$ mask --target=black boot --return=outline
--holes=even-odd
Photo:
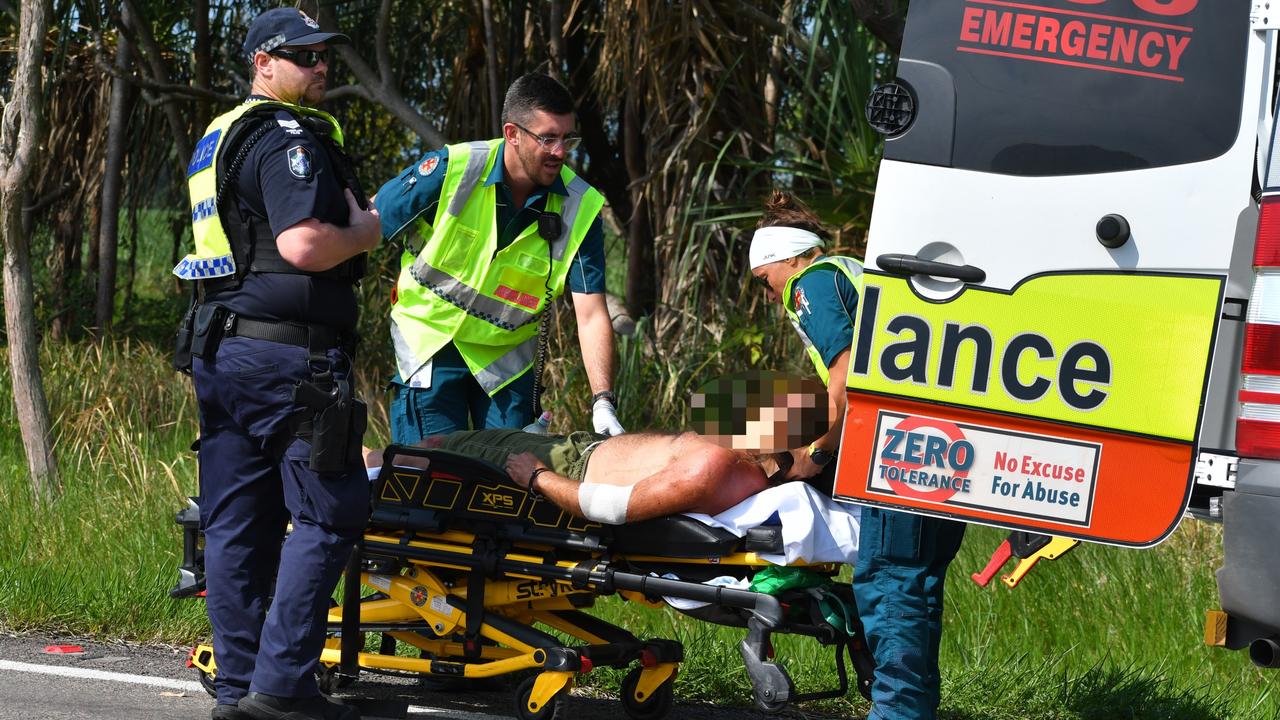
[[[252,716],[247,713],[234,704],[217,704],[213,709],[211,715],[211,720],[253,720]]]
[[[330,701],[321,695],[308,698],[284,698],[251,691],[240,703],[239,708],[255,720],[360,720],[360,714],[355,708]]]

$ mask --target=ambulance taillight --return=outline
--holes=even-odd
[[[1249,304],[1242,365],[1241,405],[1237,423],[1236,450],[1241,457],[1280,459],[1280,195],[1263,198],[1254,255],[1255,281]]]

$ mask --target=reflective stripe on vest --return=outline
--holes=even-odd
[[[568,196],[548,192],[545,211],[562,215],[562,233],[549,244],[538,235],[536,222],[523,230],[511,244],[499,251],[494,187],[483,184],[496,162],[500,140],[449,145],[445,180],[433,223],[417,217],[405,230],[423,243],[416,256],[405,253],[392,312],[397,365],[402,377],[407,379],[447,343],[453,342],[481,386],[491,395],[532,367],[536,346],[539,315],[552,299],[562,294],[571,261],[603,205],[603,196],[565,166],[560,173]]]
[[[473,373],[478,383],[489,395],[494,394],[512,380],[518,377],[531,367],[534,361],[539,338],[535,335],[519,344],[484,367]]]
[[[853,258],[842,256],[822,256],[789,279],[786,284],[783,295],[783,307],[790,321],[802,340],[806,351],[824,385],[829,385],[829,370],[823,361],[821,354],[801,326],[795,307],[795,300],[792,288],[799,279],[808,273],[824,265],[833,265],[848,278],[860,295],[863,287],[862,264]]]
[[[447,211],[455,217],[460,216],[473,191],[483,176],[489,157],[489,143],[482,141],[477,141],[466,144],[468,151],[465,169],[458,188],[450,200]],[[453,151],[449,151],[452,160]]]
[[[229,237],[222,223],[219,211],[217,192],[219,162],[226,139],[230,136],[234,125],[248,113],[282,109],[294,115],[310,115],[320,117],[329,123],[332,129],[330,137],[341,146],[344,138],[337,122],[331,115],[322,111],[272,100],[254,99],[248,100],[212,121],[197,144],[187,170],[193,234],[195,252],[184,257],[173,269],[173,274],[184,280],[204,280],[235,275],[237,268]]]

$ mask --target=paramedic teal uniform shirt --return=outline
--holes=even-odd
[[[854,592],[868,642],[877,664],[869,720],[922,720],[934,718],[939,698],[940,680],[938,656],[942,625],[943,583],[948,565],[957,552],[966,525],[960,523],[864,506],[861,510],[859,553],[853,577]],[[834,267],[818,267],[792,285],[799,324],[818,350],[828,368],[840,353],[851,349],[859,293],[846,276]]]
[[[795,296],[797,318],[805,334],[818,350],[825,366],[829,368],[841,352],[850,350],[853,340],[854,317],[859,300],[857,290],[844,273],[831,266],[820,266],[799,279],[791,288]]]
[[[413,445],[426,436],[471,429],[498,428],[519,429],[533,422],[534,371],[526,372],[490,398],[480,387],[451,342],[433,356],[430,367],[418,373],[430,372],[430,387],[414,387],[421,378],[407,379],[397,375],[392,382],[393,397],[390,408],[392,442]],[[392,233],[406,225],[410,219],[420,214],[430,220],[434,219],[446,173],[448,150],[431,151],[382,186],[376,196],[384,233]],[[515,206],[505,180],[503,158],[505,143],[499,147],[497,158],[484,184],[496,186],[496,220],[499,233],[498,250],[508,246],[527,227],[536,222],[545,207],[548,193],[568,194],[559,176],[551,186],[536,189],[521,208]],[[605,293],[605,254],[602,220],[598,216],[587,232],[569,271],[567,287],[571,293]],[[434,162],[435,166],[425,176],[419,171]]]
[[[217,654],[217,703],[232,706],[250,690],[293,699],[319,695],[314,673],[326,631],[325,622],[332,590],[368,515],[368,480],[358,459],[345,472],[321,473],[309,469],[310,444],[294,435],[290,421],[298,406],[291,400],[294,386],[312,375],[307,348],[247,337],[224,337],[212,357],[193,358],[192,374],[199,409],[199,505],[205,544],[206,602]],[[320,142],[283,110],[276,119],[286,123],[272,129],[247,154],[235,193],[243,214],[268,223],[273,235],[309,217],[345,228],[349,214],[342,187]],[[241,286],[212,294],[205,300],[255,320],[322,325],[341,332],[355,329],[357,306],[352,281],[277,273],[248,273]],[[349,379],[353,365],[346,349],[325,348],[328,367],[336,380]],[[306,163],[289,163],[290,152],[307,155]]]

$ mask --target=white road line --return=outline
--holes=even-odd
[[[175,690],[203,693],[204,687],[198,682],[106,671],[86,668],[46,665],[0,660],[0,672],[4,670],[57,676],[118,682],[149,686]],[[444,716],[452,720],[506,720],[507,716],[468,711],[437,708],[413,705],[407,707],[408,717]]]
[[[0,660],[0,672],[4,670],[57,676],[118,682],[149,686],[175,690],[204,693],[204,687],[198,682],[106,671],[86,668],[46,665]],[[506,720],[508,716],[460,710],[447,709],[410,705],[407,709],[408,717],[444,716],[452,720]]]
[[[204,692],[202,685],[198,682],[114,672],[85,668],[58,666],[24,663],[4,660],[0,660],[0,670],[6,670],[67,677],[113,681],[179,690]]]
[[[497,715],[466,711],[426,707],[422,706],[410,705],[407,709],[408,717],[412,718],[421,716],[444,715],[451,719],[462,720],[509,720],[509,715]]]

